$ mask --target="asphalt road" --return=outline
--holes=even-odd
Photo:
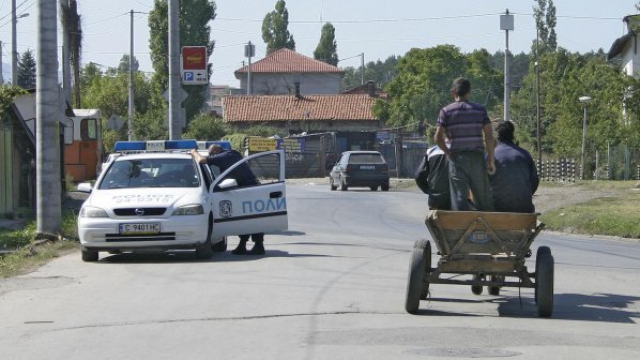
[[[532,289],[503,288],[500,296],[473,295],[468,286],[432,284],[429,300],[422,301],[418,316],[405,313],[404,302],[410,251],[415,240],[429,237],[423,222],[427,210],[425,196],[411,189],[382,192],[355,189],[331,192],[326,185],[290,184],[287,188],[290,229],[287,233],[266,236],[267,255],[260,257],[219,254],[206,261],[196,261],[190,251],[165,255],[148,254],[101,256],[99,263],[82,263],[79,253],[67,255],[28,275],[0,280],[0,354],[3,359],[304,359],[439,359],[459,358],[578,359],[640,359],[640,242],[573,236],[542,232],[533,246],[549,245],[555,258],[555,305],[552,319],[538,318]]]

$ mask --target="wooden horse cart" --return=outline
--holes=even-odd
[[[542,317],[551,317],[553,310],[554,273],[554,259],[548,246],[537,247],[535,266],[535,271],[530,272],[525,265],[526,258],[532,255],[530,248],[533,241],[545,225],[537,221],[538,213],[511,213],[468,211],[449,211],[435,210],[430,212],[425,221],[440,256],[436,266],[432,266],[432,252],[431,243],[426,240],[416,241],[412,250],[406,295],[405,310],[410,313],[417,313],[420,302],[428,297],[430,284],[470,285],[473,293],[479,296],[483,291],[483,287],[487,287],[489,295],[499,295],[502,287],[534,288],[534,299],[537,304],[538,315]]]

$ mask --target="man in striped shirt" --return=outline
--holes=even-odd
[[[470,81],[462,77],[454,80],[451,92],[456,101],[441,109],[437,123],[437,128],[434,140],[444,152],[449,161],[449,176],[452,210],[463,211],[477,210],[482,211],[494,211],[494,205],[488,175],[495,173],[494,148],[494,140],[491,124],[486,110],[483,105],[467,101],[471,90]],[[469,190],[473,196],[474,206],[470,204],[468,200]],[[450,148],[445,145],[445,137],[450,140]],[[485,162],[485,147],[487,155]]]

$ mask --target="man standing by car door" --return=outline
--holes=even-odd
[[[221,146],[214,144],[209,147],[209,156],[205,157],[201,155],[194,148],[190,153],[198,163],[203,164],[213,165],[218,167],[222,173],[235,164],[244,158],[238,151],[232,149],[228,150],[224,150]],[[236,249],[232,250],[232,254],[241,255],[247,254],[254,255],[261,255],[265,254],[264,243],[264,233],[257,233],[253,234],[245,234],[239,235],[240,241]],[[247,164],[243,163],[234,169],[229,175],[229,177],[235,179],[240,187],[246,186],[259,185],[259,182]],[[249,251],[245,248],[250,236],[254,242],[254,247]]]
[[[471,89],[470,81],[462,77],[454,80],[451,92],[456,101],[441,109],[438,119],[436,132],[434,140],[446,155],[449,161],[449,170],[452,210],[463,211],[477,210],[482,211],[494,211],[493,199],[491,195],[488,174],[495,173],[494,146],[494,141],[491,124],[485,107],[481,104],[473,103],[468,100]],[[468,201],[469,190],[473,194],[475,209]],[[451,141],[450,148],[446,146],[445,137]],[[485,146],[487,154],[487,160],[485,163]]]

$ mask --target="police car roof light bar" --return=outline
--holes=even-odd
[[[151,141],[119,141],[115,143],[114,152],[160,152],[180,150],[185,150],[197,149],[198,145],[196,140],[155,140]]]

